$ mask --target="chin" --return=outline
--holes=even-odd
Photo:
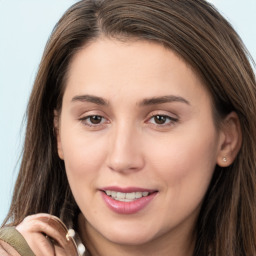
[[[127,229],[129,230],[125,229],[126,230],[117,227],[116,230],[114,230],[112,229],[110,233],[108,229],[108,231],[105,235],[103,234],[107,240],[108,240],[114,243],[119,244],[130,246],[133,246],[145,244],[151,241],[154,237],[154,232],[145,231],[136,229],[135,230]]]

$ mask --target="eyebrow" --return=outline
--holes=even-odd
[[[168,95],[166,96],[156,97],[145,99],[138,105],[143,106],[153,105],[162,104],[172,102],[179,102],[184,103],[188,105],[190,105],[190,102],[182,97],[173,95]]]
[[[79,95],[77,96],[76,96],[72,98],[72,102],[88,102],[103,106],[108,105],[108,103],[104,98],[96,96],[90,95]]]
[[[189,101],[183,98],[183,97],[172,95],[166,95],[168,96],[155,97],[142,100],[138,105],[141,106],[145,106],[161,104],[173,102],[179,102],[184,103],[188,105],[190,105]],[[92,95],[79,95],[74,97],[73,97],[71,101],[74,102],[88,102],[93,103],[99,105],[105,106],[109,105],[108,101],[101,97],[96,96]]]

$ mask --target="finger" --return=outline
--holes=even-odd
[[[68,253],[65,251],[63,251],[65,250],[57,245],[55,247],[55,252],[56,256],[75,256],[73,255],[72,255]]]
[[[61,246],[68,254],[72,255],[72,256],[77,254],[76,248],[72,240],[73,239],[67,240],[66,237],[67,231],[68,231],[66,227],[57,217],[47,214],[35,214],[37,215],[32,215],[25,218],[23,222],[16,227],[18,231],[24,235],[25,239],[28,238],[31,242],[31,238],[29,238],[29,234],[34,233],[42,233],[50,237],[56,241],[55,245],[56,244]]]
[[[53,245],[43,234],[39,233],[35,233],[31,236],[27,237],[27,241],[31,249],[35,254],[37,256],[55,256],[55,249]]]

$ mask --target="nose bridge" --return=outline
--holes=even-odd
[[[110,138],[109,150],[108,159],[108,166],[111,170],[115,171],[124,172],[135,170],[140,170],[143,166],[144,162],[142,153],[139,146],[140,142],[140,135],[138,131],[134,125],[126,122],[121,122],[118,124],[116,124],[112,131]]]

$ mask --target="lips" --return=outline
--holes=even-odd
[[[121,214],[133,214],[138,212],[145,208],[154,198],[156,195],[158,191],[154,190],[150,190],[141,188],[122,188],[112,187],[108,187],[100,190],[102,195],[103,200],[110,209],[116,213]]]

